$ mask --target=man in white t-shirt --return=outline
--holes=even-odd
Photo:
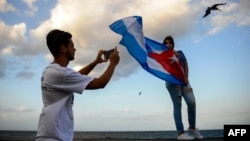
[[[41,80],[42,97],[43,101],[43,108],[39,120],[37,133],[36,137],[36,141],[73,141],[74,130],[73,113],[72,109],[74,94],[72,93],[77,93],[81,94],[84,89],[95,89],[104,88],[110,80],[119,61],[120,60],[119,53],[116,48],[110,56],[110,61],[109,65],[102,75],[98,78],[88,76],[89,72],[98,64],[103,62],[107,62],[108,58],[101,58],[105,51],[100,50],[95,60],[91,63],[77,72],[67,67],[67,66],[71,60],[74,60],[74,54],[76,50],[73,43],[71,34],[62,30],[54,29],[48,33],[46,38],[48,47],[50,51],[54,58],[53,62],[47,66],[43,72]]]

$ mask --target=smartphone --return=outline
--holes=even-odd
[[[114,50],[115,49],[112,49],[104,51],[104,56],[106,59],[110,59],[109,58],[112,52],[113,54]]]

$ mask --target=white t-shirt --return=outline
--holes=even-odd
[[[38,141],[73,141],[74,130],[73,113],[72,109],[74,94],[72,93],[77,93],[81,94],[86,87],[94,78],[86,75],[82,75],[78,72],[74,71],[71,69],[66,67],[62,67],[58,64],[51,64],[47,67],[46,67],[42,75],[41,82],[42,91],[43,105],[44,105],[42,111],[40,115],[37,133],[36,137]]]

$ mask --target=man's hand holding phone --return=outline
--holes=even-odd
[[[113,48],[114,49],[106,50],[104,52],[104,57],[107,61],[109,59],[111,54],[113,53],[115,49]]]
[[[117,64],[118,64],[120,59],[119,54],[118,50],[117,52],[117,47],[114,48],[109,50],[106,50],[102,53],[104,54],[104,58],[105,60],[109,60],[114,63]]]

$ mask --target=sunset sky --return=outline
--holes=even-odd
[[[0,0],[0,7],[0,97],[0,130],[37,130],[38,119],[42,109],[42,98],[40,82],[42,71],[53,60],[46,45],[45,35],[51,30],[56,28],[72,33],[76,50],[75,59],[67,66],[77,70],[93,61],[100,49],[108,50],[117,46],[120,53],[120,61],[110,82],[104,89],[92,90],[85,90],[81,95],[75,94],[74,108],[75,131],[136,131],[175,130],[172,103],[164,81],[146,72],[127,51],[125,47],[119,44],[121,37],[109,29],[109,25],[115,21],[124,17],[137,15],[143,17],[143,30],[145,36],[160,42],[168,35],[172,35],[175,40],[175,49],[183,51],[188,59],[189,69],[189,79],[196,97],[197,107],[197,126],[200,130],[209,129],[223,129],[224,124],[250,124],[250,21],[250,0],[114,0],[37,0]],[[218,7],[222,11],[213,11],[207,17],[202,18],[207,7],[217,3],[224,3],[228,4]],[[98,78],[108,66],[108,62],[96,67],[90,75]],[[183,124],[188,128],[186,105],[183,100]]]

